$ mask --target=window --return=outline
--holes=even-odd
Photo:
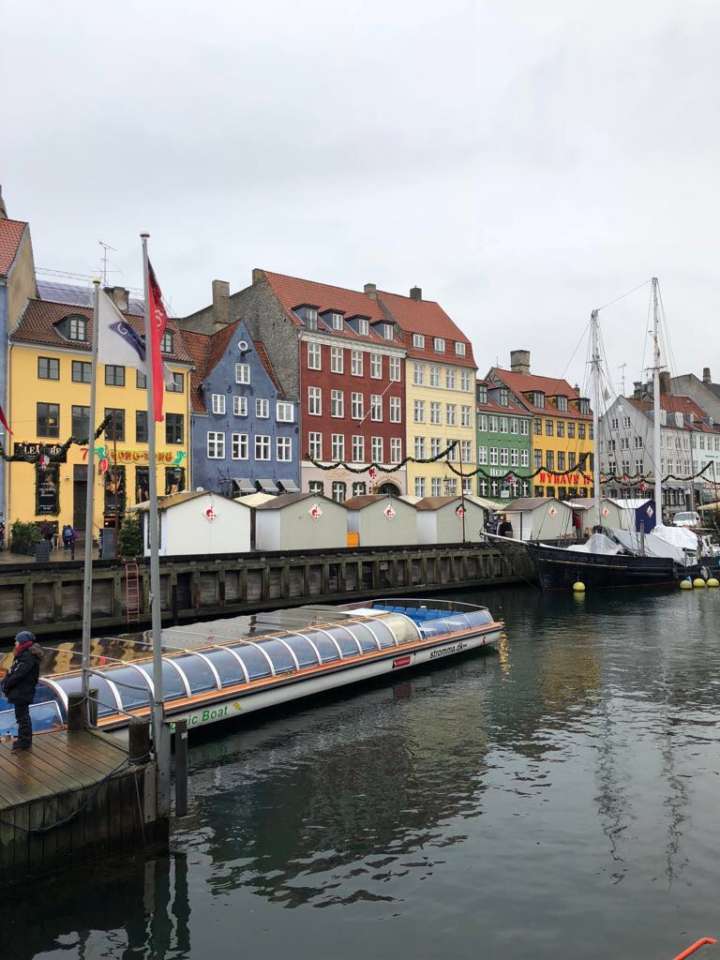
[[[480,465],[488,465],[488,448],[485,446],[478,446],[478,461]]]
[[[425,459],[425,438],[421,436],[416,436],[414,439],[414,455],[415,459]]]
[[[515,448],[510,449],[510,465],[516,468],[519,464],[519,451]]]
[[[521,420],[520,423],[521,431],[521,435],[525,436],[529,436],[530,432],[530,420]]]
[[[444,353],[446,348],[445,339],[436,336],[433,340],[433,346],[434,352],[439,353]]]
[[[424,381],[424,365],[420,363],[413,363],[413,383],[416,385],[422,385]]]
[[[231,438],[231,457],[235,460],[247,460],[249,456],[249,449],[248,434],[240,433],[232,433]]]
[[[490,447],[489,454],[489,459],[490,465],[498,465],[499,456],[498,455],[498,448],[494,447]]]
[[[552,420],[545,420],[545,436],[554,436],[554,425]]]
[[[542,451],[539,449],[533,449],[533,460],[535,469],[539,469],[542,468]]]
[[[338,331],[342,331],[344,326],[343,319],[343,314],[334,311],[331,315],[331,321],[332,329]]]
[[[307,328],[311,330],[317,330],[318,324],[318,317],[317,308],[306,306],[304,309],[304,317]]]
[[[364,409],[363,394],[359,392],[351,392],[351,418],[357,420],[362,420],[364,415]]]
[[[165,416],[166,444],[180,444],[184,442],[184,414],[168,413]]]
[[[351,350],[351,373],[355,376],[363,376],[363,352],[359,350]]]
[[[566,469],[565,458],[565,451],[557,451],[557,471],[563,471]]]
[[[430,403],[430,423],[438,425],[441,423],[441,406],[440,402],[434,402],[434,401]]]
[[[420,349],[424,349],[425,345],[425,338],[423,334],[413,333],[412,338],[412,344],[414,348]]]
[[[369,336],[369,323],[368,319],[364,318],[358,318],[358,333],[363,336]]]
[[[91,383],[92,377],[92,364],[88,362],[73,360],[71,368],[72,374],[72,381],[82,383]]]
[[[560,438],[564,437],[565,433],[565,422],[561,420],[558,420],[556,426],[556,435]]]
[[[235,363],[235,382],[238,384],[242,384],[249,385],[251,382],[251,374],[250,365],[247,363]]]
[[[390,462],[393,464],[398,464],[402,459],[402,442],[400,438],[391,438],[390,443]]]
[[[392,323],[383,323],[382,326],[383,335],[384,339],[389,340],[393,340],[394,336],[394,327]]]
[[[440,496],[442,492],[442,478],[436,477],[431,478],[431,496]]]
[[[226,410],[226,400],[224,394],[212,394],[211,399],[211,405],[212,413],[216,415],[224,415]]]
[[[372,461],[379,464],[384,463],[384,443],[382,437],[371,437],[371,453]]]
[[[460,454],[461,462],[467,464],[471,463],[472,457],[472,445],[470,440],[462,440],[460,446]]]
[[[382,378],[382,356],[379,354],[374,352],[370,354],[370,374],[371,378],[378,379]]]
[[[125,441],[125,409],[105,408],[105,417],[110,419],[105,431],[105,438],[109,440],[114,440]]]
[[[532,395],[534,405],[539,408],[544,408],[545,404],[545,397],[544,393],[539,391],[535,391]]]
[[[623,418],[623,427],[628,430],[631,426],[631,421],[630,417],[626,416],[624,417]]]
[[[279,462],[291,462],[292,458],[292,439],[289,437],[276,437],[276,460]]]
[[[344,370],[344,352],[342,348],[333,346],[330,350],[330,368],[332,373],[342,374]]]
[[[416,477],[414,483],[414,495],[421,498],[425,498],[426,482],[424,477]]]
[[[332,499],[337,502],[342,503],[346,498],[346,483],[342,481],[333,481],[332,486]]]
[[[509,452],[508,448],[500,448],[500,464],[503,466],[509,466]]]
[[[578,439],[585,439],[586,435],[586,427],[584,423],[580,423],[578,426]]]
[[[319,481],[309,481],[308,486],[308,492],[312,494],[319,495],[323,495],[324,491],[324,485],[323,481]]]
[[[233,416],[247,416],[248,412],[248,402],[247,397],[241,396],[233,396]]]
[[[498,424],[498,420],[497,416],[493,415],[488,415],[488,428],[489,432],[493,433],[497,433],[499,431]]]
[[[217,432],[209,431],[207,434],[207,455],[208,459],[224,459],[225,455],[225,436],[224,432]]]
[[[581,398],[579,401],[579,409],[582,414],[589,414],[590,412],[589,400],[586,398]]]
[[[290,423],[294,422],[294,406],[292,402],[284,401],[276,401],[276,421],[281,422]]]
[[[86,318],[79,316],[72,316],[69,318],[68,331],[68,339],[75,341],[87,341],[87,322]]]
[[[109,365],[105,364],[105,384],[113,386],[125,386],[125,367],[117,365]]]
[[[444,478],[444,496],[454,496],[457,492],[457,480],[453,478]]]
[[[173,351],[173,339],[174,341],[173,333],[166,331],[162,336],[160,348],[162,353],[167,354],[171,354]]]
[[[461,408],[461,426],[466,427],[470,427],[471,423],[471,410],[470,406],[462,405]]]
[[[137,443],[148,443],[148,426],[147,411],[143,410],[138,410],[136,414],[135,435]]]
[[[478,403],[483,404],[487,403],[488,399],[487,392],[487,387],[485,384],[477,383],[476,390],[476,399]]]
[[[521,467],[529,467],[529,451],[526,449],[520,451],[520,463]]]
[[[542,420],[537,419],[533,421],[534,427],[534,434],[538,436],[542,435]]]
[[[147,378],[146,374],[141,372],[140,370],[136,370],[136,389],[147,389]],[[89,367],[92,365],[88,364],[86,365]]]
[[[446,389],[456,389],[456,372],[454,368],[450,367],[446,369]]]
[[[321,345],[315,342],[311,342],[307,344],[308,368],[317,370],[321,370]]]
[[[442,438],[438,437],[432,437],[430,443],[430,457],[439,457],[442,449]]]
[[[500,433],[507,434],[509,429],[508,418],[504,416],[498,416],[498,428]]]
[[[344,418],[344,391],[333,389],[331,392],[331,416],[337,418]]]
[[[136,466],[135,471],[135,503],[143,503],[148,501],[149,497],[149,467]]]
[[[38,379],[56,380],[60,380],[59,367],[59,359],[55,358],[38,357]]]
[[[322,434],[319,432],[309,432],[308,436],[309,454],[310,458],[314,460],[322,460]]]
[[[424,408],[424,400],[415,399],[414,402],[413,412],[414,416],[413,415],[414,422],[418,423],[422,423],[425,419]]]
[[[478,420],[477,427],[479,431],[483,432],[487,432],[488,428],[488,420],[486,414],[479,414],[477,418]]]
[[[171,380],[166,385],[166,390],[169,392],[183,393],[184,389],[184,375],[180,372],[171,372]]]
[[[575,438],[575,424],[572,420],[567,423],[567,436],[570,440]]]
[[[308,388],[308,411],[309,415],[318,416],[322,414],[322,391],[320,387],[314,387],[312,386]]]
[[[271,458],[271,437],[267,435],[255,435],[255,461],[269,461]]]
[[[430,386],[438,387],[440,384],[440,367],[436,365],[432,365],[430,368]]]
[[[390,422],[399,423],[401,422],[401,397],[389,397],[389,416]]]
[[[518,435],[518,419],[513,417],[514,418],[510,418],[510,433],[514,435]]]
[[[165,467],[165,494],[169,495],[184,491],[185,489],[185,469],[181,467]]]
[[[461,381],[460,385],[460,389],[467,392],[471,389],[470,378],[470,373],[467,369],[462,369],[460,375]]]
[[[554,450],[546,450],[546,468],[550,471],[554,470],[555,463],[554,458]]]
[[[352,449],[352,461],[357,463],[364,462],[364,436],[354,435],[352,438],[351,451]]]
[[[344,461],[345,457],[345,438],[343,434],[331,434],[331,453],[333,461]]]
[[[365,495],[367,492],[367,484],[362,481],[357,481],[352,484],[352,497]]]
[[[76,439],[81,441],[87,443],[90,433],[89,426],[90,408],[87,406],[80,406],[72,405],[71,409],[72,427],[72,436]]]
[[[563,396],[557,396],[557,407],[559,411],[566,412],[568,408],[568,404],[567,397]]]
[[[452,425],[453,427],[456,423],[456,404],[446,404],[446,419],[447,425]]]
[[[382,400],[382,395],[371,395],[370,402],[371,420],[374,421],[379,422],[383,420]]]
[[[576,453],[572,451],[568,453],[568,467],[571,469],[575,468],[577,462]]]
[[[255,413],[257,418],[268,419],[270,415],[269,399],[265,398],[256,398],[255,405]]]
[[[458,356],[466,356],[466,344],[463,342],[455,342],[455,354]]]
[[[396,382],[401,382],[401,359],[398,357],[391,357],[389,360],[389,380]]]

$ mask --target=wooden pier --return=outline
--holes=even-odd
[[[523,551],[507,551],[487,542],[442,545],[295,551],[161,558],[161,598],[164,623],[179,623],[199,618],[231,616],[314,602],[343,602],[375,595],[400,595],[516,583],[532,575]],[[5,564],[0,571],[0,639],[11,639],[20,628],[29,629],[38,635],[76,633],[81,629],[83,568],[80,562]],[[129,622],[144,625],[149,622],[149,568],[145,560],[133,566],[133,608],[128,616],[127,572],[124,563],[97,561],[93,566],[93,627],[95,631],[117,631]]]
[[[0,744],[0,890],[51,872],[59,867],[92,860],[116,849],[138,848],[167,840],[168,823],[157,815],[157,774],[154,762],[131,763],[127,749],[115,737],[88,730],[36,734],[30,751],[12,752],[9,744]]]

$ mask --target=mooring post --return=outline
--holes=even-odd
[[[129,720],[128,731],[128,757],[130,764],[135,765],[146,763],[150,755],[150,720],[134,717]]]
[[[98,711],[98,689],[90,687],[88,691],[88,699],[87,710],[88,722],[91,727],[97,727]]]
[[[85,715],[84,704],[84,696],[82,692],[68,693],[67,723],[68,731],[73,732],[82,731],[85,725],[84,720]]]
[[[176,817],[184,817],[187,813],[187,779],[188,757],[188,736],[186,720],[178,720],[175,724],[175,811]]]

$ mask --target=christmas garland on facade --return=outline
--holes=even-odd
[[[316,467],[324,471],[328,471],[341,468],[355,474],[361,474],[373,469],[387,474],[399,471],[408,463],[415,463],[428,464],[436,462],[447,456],[460,442],[456,440],[451,442],[445,450],[430,458],[416,458],[412,456],[407,456],[397,464],[391,466],[383,465],[374,461],[366,466],[358,467],[352,466],[345,461],[338,461],[328,464],[323,464],[308,454],[306,458]]]
[[[642,483],[649,484],[654,484],[654,478],[640,473],[632,474],[613,474],[602,474],[600,479],[602,483],[610,483],[615,482],[624,485],[635,486]],[[704,467],[693,475],[685,476],[679,476],[671,473],[664,476],[661,481],[663,483],[673,480],[680,482],[689,482],[703,476],[712,465],[712,461],[708,461]]]
[[[0,443],[0,458],[7,463],[24,462],[34,464],[43,463],[64,463],[70,446],[74,444],[81,446],[88,445],[88,438],[81,439],[70,436],[53,455],[45,453],[45,449],[57,446],[53,444],[39,444],[37,453],[17,454],[10,455],[6,453],[4,447]],[[93,435],[93,439],[97,439],[112,421],[112,414],[108,414],[103,420]]]
[[[581,469],[589,456],[587,452],[581,455],[576,466],[560,471],[541,466],[531,473],[521,474],[511,469],[502,475],[490,474],[482,467],[478,467],[468,472],[458,469],[448,461],[448,466],[453,473],[464,478],[471,478],[475,476],[482,476],[487,479],[498,481],[510,480],[525,481],[532,480],[541,473],[550,473],[554,477],[564,477],[577,474],[581,475],[587,482],[592,482],[592,477]]]

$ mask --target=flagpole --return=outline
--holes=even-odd
[[[100,280],[94,280],[94,305],[93,318],[90,405],[88,427],[88,453],[87,460],[84,559],[82,634],[81,688],[84,706],[84,714],[87,719],[90,715],[88,700],[90,669],[90,644],[92,624],[92,594],[94,499],[95,477],[94,437],[96,426],[96,407],[99,328],[99,310]]]
[[[155,397],[155,390],[164,388],[162,384],[155,384],[153,375],[155,339],[153,335],[150,302],[149,268],[147,246],[149,234],[143,233],[141,237],[142,241],[145,302],[144,309],[147,368],[147,402],[149,461],[149,503],[148,520],[150,555],[150,589],[153,662],[153,695],[152,714],[156,761],[158,768],[158,809],[161,813],[169,811],[170,770],[169,731],[164,722],[164,702],[162,667],[162,630],[160,573],[158,547],[159,543],[157,487]]]

